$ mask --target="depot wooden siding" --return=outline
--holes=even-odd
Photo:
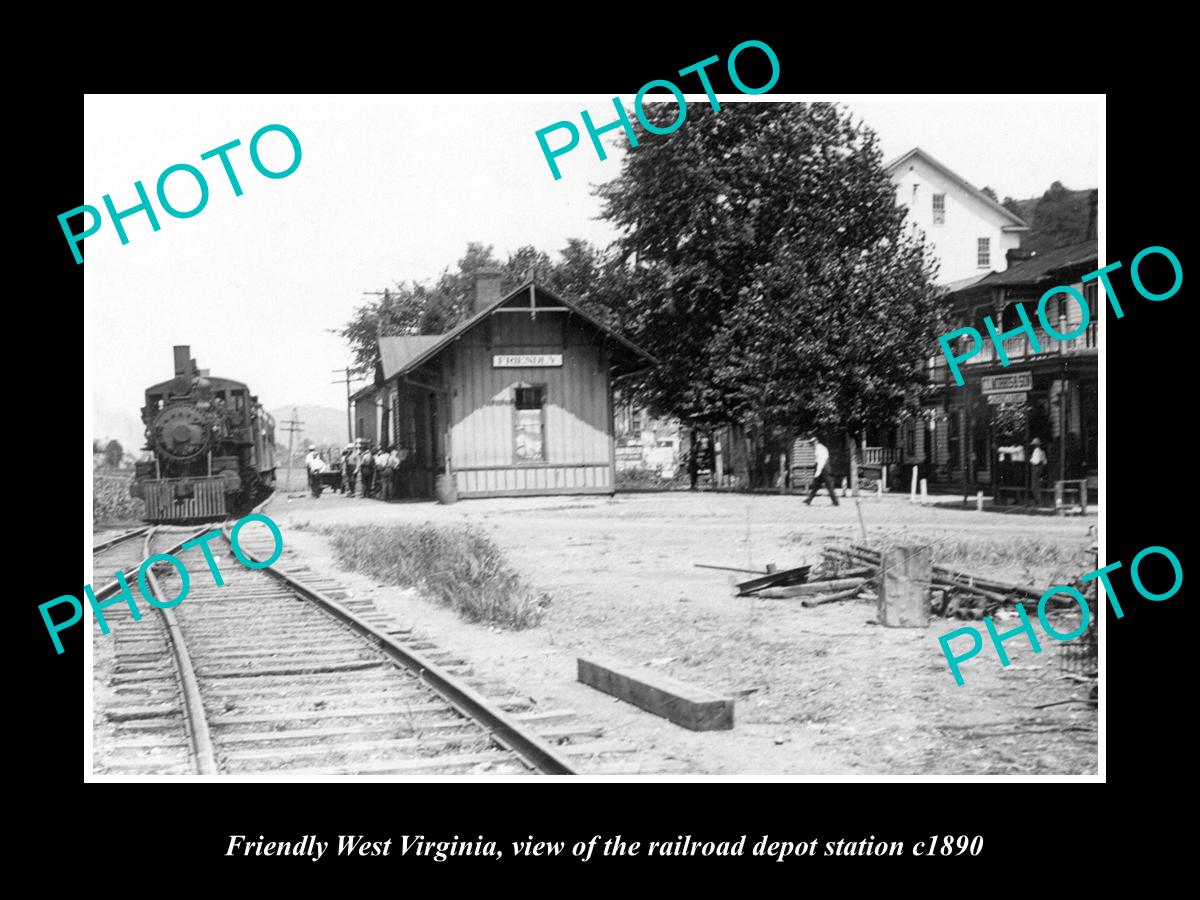
[[[563,312],[540,312],[536,320],[523,313],[499,313],[461,338],[447,361],[452,367],[445,380],[455,387],[451,401],[450,463],[460,495],[477,497],[519,494],[613,493],[613,454],[609,358],[597,335]],[[515,460],[514,415],[514,387],[519,384],[545,385],[544,416],[544,462],[526,463]],[[493,355],[563,354],[562,367],[495,368]]]

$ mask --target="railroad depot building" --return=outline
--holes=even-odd
[[[1098,364],[1097,321],[1103,313],[1097,302],[1097,281],[1082,283],[1082,276],[1097,269],[1097,249],[1095,239],[1030,255],[1011,250],[1008,269],[949,285],[954,328],[971,325],[983,335],[980,353],[960,364],[964,384],[956,387],[944,354],[929,359],[929,376],[936,393],[924,406],[924,417],[908,421],[900,430],[904,463],[919,463],[930,481],[976,489],[1029,489],[1031,444],[1037,438],[1047,458],[1045,488],[1053,488],[1055,480],[1086,480],[1094,498],[1098,473]],[[1069,284],[1087,299],[1090,314],[1088,327],[1076,338],[1061,342],[1045,333],[1036,315],[1037,303],[1046,289]],[[1022,303],[1033,324],[1040,351],[1035,353],[1025,332],[1008,339],[1002,345],[1011,363],[1002,367],[982,320],[988,314],[1004,333],[1021,325],[1015,304]],[[1078,302],[1060,293],[1048,303],[1047,318],[1061,334],[1077,331],[1083,315]]]
[[[370,443],[395,446],[403,457],[400,470],[401,497],[433,498],[438,477],[444,474],[461,498],[563,494],[613,494],[615,487],[613,381],[657,363],[650,355],[567,300],[530,281],[507,294],[501,294],[501,273],[484,271],[476,277],[474,315],[446,334],[379,337],[380,360],[372,384],[354,394],[356,436]]]

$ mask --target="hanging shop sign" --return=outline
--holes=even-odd
[[[981,379],[981,389],[984,394],[992,394],[1006,392],[1031,390],[1033,386],[1032,372],[1017,373],[986,376]],[[995,402],[1010,402],[1008,401],[991,401]]]
[[[987,402],[992,405],[1000,405],[1004,404],[1015,405],[1022,405],[1026,403],[1028,395],[1026,391],[1015,391],[1017,392],[990,393],[986,395]]]

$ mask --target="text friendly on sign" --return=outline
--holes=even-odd
[[[561,367],[563,363],[563,354],[545,354],[541,355],[493,355],[493,366],[497,368],[557,367]]]

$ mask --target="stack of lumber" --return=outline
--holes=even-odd
[[[1042,593],[1028,587],[977,576],[940,565],[932,565],[931,610],[935,615],[968,619],[979,619],[999,608],[1023,600],[1037,600]],[[824,550],[821,571],[829,577],[847,575],[851,571],[856,575],[866,574],[873,581],[879,577],[881,551],[864,545],[852,544],[848,547],[831,547]]]
[[[793,575],[786,580],[766,576],[739,584],[739,596],[753,596],[771,599],[802,598],[803,607],[813,607],[854,597],[864,592],[870,582],[869,571],[865,566],[841,572],[835,577],[822,573],[814,577],[810,576],[810,566],[803,569],[803,578],[798,579]],[[799,570],[789,570],[777,574],[786,576]]]

